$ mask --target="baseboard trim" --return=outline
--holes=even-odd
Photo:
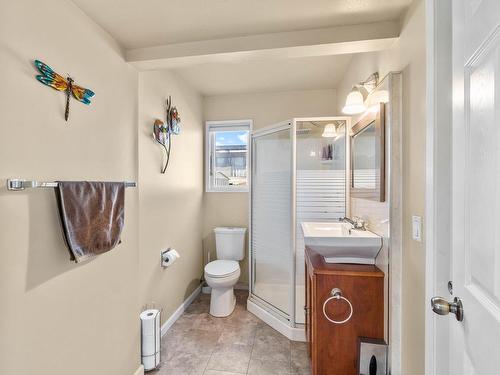
[[[305,329],[301,328],[297,328],[291,327],[288,324],[277,318],[260,306],[249,299],[247,302],[247,310],[256,316],[270,326],[282,334],[290,340],[295,341],[305,342],[306,340]]]
[[[144,375],[144,369],[143,365],[139,365],[141,366],[134,372],[134,375]]]
[[[164,323],[161,328],[161,336],[163,337],[173,324],[177,321],[187,308],[201,292],[201,285],[199,285],[192,293],[176,310]]]

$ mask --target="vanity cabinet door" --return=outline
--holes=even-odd
[[[305,271],[306,279],[306,292],[305,299],[306,303],[305,308],[305,324],[306,332],[307,346],[309,358],[311,358],[312,354],[312,310],[311,312],[312,304],[312,293],[311,295],[312,289],[311,287],[312,283],[312,278],[306,266],[306,273]]]
[[[305,271],[306,279],[306,305],[304,306],[304,310],[306,325],[306,331],[307,349],[307,353],[311,359],[311,282],[307,268],[307,263],[306,265],[306,273]]]
[[[357,375],[358,345],[358,337],[384,339],[384,274],[376,266],[366,265],[334,264],[326,264],[323,258],[306,248],[306,331],[313,375]],[[329,321],[323,314],[323,305],[330,296],[333,288],[340,288],[343,296],[351,302],[353,309],[352,317],[346,322],[342,324],[335,324]],[[350,310],[345,302],[337,300],[333,300],[327,304],[325,310],[331,320],[343,321],[349,314]]]
[[[357,375],[358,345],[358,337],[365,337],[380,339],[384,339],[383,277],[367,277],[363,275],[352,275],[347,273],[336,275],[317,275],[316,285],[315,316],[317,320],[315,326],[317,333],[315,343],[317,350],[317,355],[316,373],[323,375]],[[323,314],[323,304],[330,297],[332,288],[341,288],[344,297],[350,301],[353,307],[353,313],[350,320],[342,324],[335,324],[329,321]],[[342,321],[348,317],[350,310],[349,306],[344,300],[333,300],[326,305],[326,312],[331,320]]]

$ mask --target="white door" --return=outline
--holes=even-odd
[[[500,374],[500,0],[454,0],[452,13],[453,29],[453,131],[452,238],[452,268],[453,296],[460,299],[463,306],[463,321],[456,321],[453,313],[440,319],[450,319],[450,374],[459,375],[466,374],[491,375]],[[458,300],[456,304],[436,304],[435,309],[444,313],[449,306],[453,310],[458,310]]]

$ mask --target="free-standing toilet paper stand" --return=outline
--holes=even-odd
[[[144,367],[144,371],[149,371],[157,369],[161,363],[161,316],[162,310],[152,309],[147,309],[141,313],[141,361]],[[154,346],[154,350],[145,350],[144,346],[146,342],[145,337],[146,339],[145,332],[144,321],[142,317],[145,313],[146,315],[143,317],[151,317],[154,323],[153,338]]]

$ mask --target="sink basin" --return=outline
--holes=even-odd
[[[375,264],[375,259],[377,255],[382,247],[382,238],[373,232],[353,229],[350,224],[341,222],[301,222],[305,243],[309,248],[323,256],[327,263]]]

